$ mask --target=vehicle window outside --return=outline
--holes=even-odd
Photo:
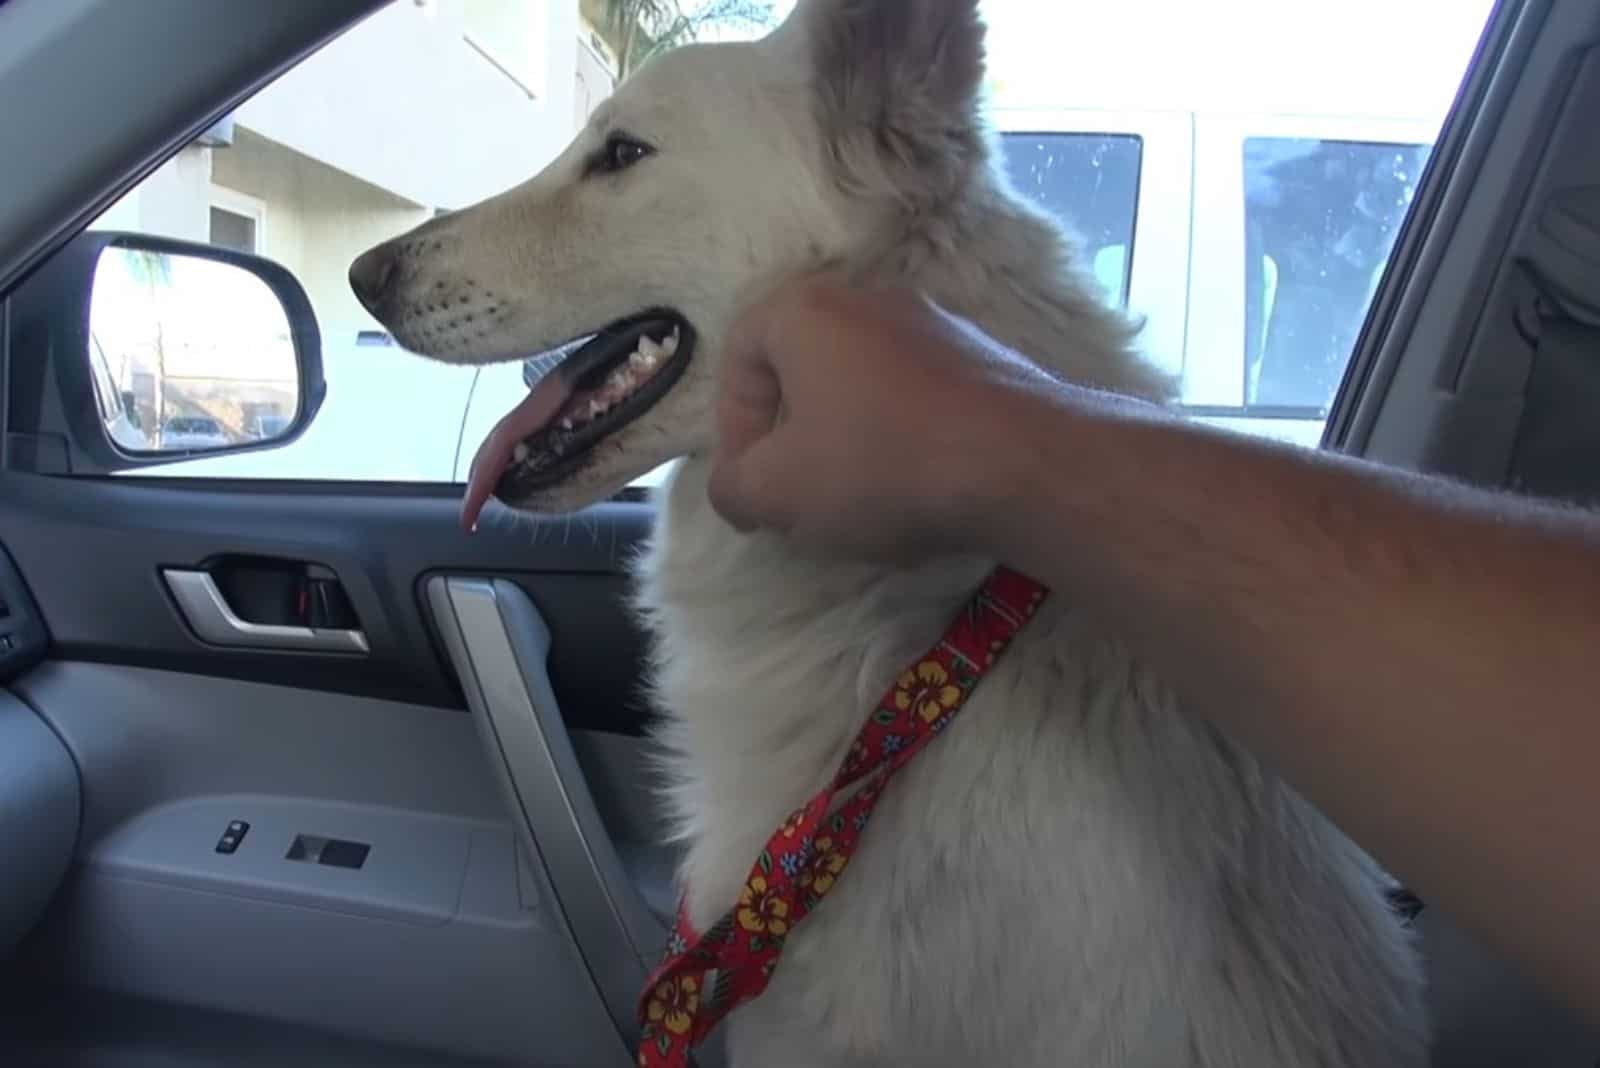
[[[1245,321],[1246,407],[1308,409],[1323,415],[1333,401],[1426,162],[1430,146],[1251,137],[1244,142],[1246,289]]]
[[[1079,134],[1007,132],[1002,138],[1005,167],[1014,189],[1060,220],[1080,242],[1080,249],[1110,303],[1120,306],[1126,304],[1131,273],[1141,161],[1141,140],[1136,136],[1087,133]]]
[[[794,0],[417,0],[387,6],[302,62],[154,172],[94,224],[249,250],[287,266],[307,289],[319,321],[328,394],[318,416],[297,442],[235,455],[200,457],[144,470],[169,476],[460,483],[478,442],[540,373],[522,362],[479,368],[444,365],[403,353],[351,295],[346,274],[353,257],[384,238],[518,184],[553,160],[619,81],[651,56],[690,41],[755,38],[789,14]],[[1299,20],[1265,16],[1264,0],[1218,0],[1202,6],[1131,0],[1115,5],[1041,4],[1034,0],[982,0],[989,31],[990,100],[998,108],[1069,117],[1007,132],[1002,162],[1015,188],[1076,232],[1107,301],[1185,320],[1206,288],[1148,286],[1148,272],[1193,258],[1188,246],[1139,256],[1141,219],[1158,203],[1167,220],[1217,208],[1188,200],[1192,175],[1152,164],[1152,142],[1123,117],[1141,112],[1177,115],[1199,127],[1208,115],[1262,115],[1274,120],[1273,137],[1252,135],[1246,169],[1249,188],[1229,194],[1250,220],[1225,259],[1195,269],[1237,277],[1249,261],[1252,281],[1225,299],[1238,324],[1227,343],[1170,355],[1190,368],[1205,360],[1227,361],[1243,384],[1231,404],[1243,411],[1326,406],[1366,311],[1371,288],[1413,194],[1425,145],[1381,149],[1281,127],[1300,116],[1405,115],[1438,125],[1455,91],[1492,0],[1354,0],[1296,5]],[[133,413],[170,410],[145,394],[164,378],[108,350],[99,389]],[[122,435],[215,437],[213,429],[160,426],[131,420]],[[275,427],[238,427],[205,408],[179,413],[259,436]],[[1131,303],[1141,292],[1166,294],[1160,310]]]

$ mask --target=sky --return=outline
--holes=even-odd
[[[1442,119],[1449,107],[1494,0],[1054,0],[982,0],[982,9],[990,29],[989,56],[997,104],[1010,105],[1290,114],[1305,113]]]
[[[298,371],[287,315],[280,301],[267,284],[248,271],[202,257],[165,255],[170,280],[152,286],[129,265],[133,256],[116,247],[103,252],[96,270],[90,311],[91,327],[106,353],[119,388],[129,388],[133,372],[155,373],[154,355],[158,328],[166,353],[166,374],[177,377],[236,378],[283,383],[288,388],[297,387]]]
[[[991,87],[1000,106],[1375,116],[1443,121],[1495,0],[998,0],[980,0],[989,33]],[[784,17],[793,7],[793,0],[777,0],[776,13]]]

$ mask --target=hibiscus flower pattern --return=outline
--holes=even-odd
[[[800,874],[798,880],[799,887],[820,899],[829,892],[849,861],[832,837],[825,835],[817,838],[814,844],[814,852],[809,865]]]
[[[695,976],[685,976],[679,979],[667,979],[657,984],[652,993],[646,1011],[646,1018],[649,1024],[657,1025],[672,1035],[687,1035],[693,1024],[694,1014],[699,1010],[700,996],[699,982]]]
[[[792,839],[799,833],[806,816],[806,810],[802,808],[792,813],[781,828],[780,833],[784,839]]]
[[[770,889],[766,877],[760,874],[753,874],[741,892],[736,913],[737,924],[745,931],[757,935],[768,935],[775,939],[782,939],[788,932],[789,903]]]
[[[912,711],[927,724],[934,723],[959,705],[964,695],[962,688],[954,684],[949,670],[936,660],[928,659],[921,662],[898,678],[893,696],[894,707],[901,712]]]
[[[900,676],[871,713],[829,787],[791,815],[767,842],[733,906],[706,931],[697,933],[682,906],[662,964],[654,972],[638,1007],[642,1031],[638,1059],[641,1068],[689,1068],[692,1048],[733,1009],[766,990],[788,936],[837,884],[862,838],[875,805],[895,773],[948,725],[976,684],[1034,612],[1047,591],[1021,574],[998,568],[934,649]]]

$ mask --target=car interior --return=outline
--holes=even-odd
[[[0,443],[0,1064],[173,1068],[203,1065],[618,1065],[633,1063],[635,997],[668,935],[674,859],[652,799],[640,633],[628,614],[627,558],[651,527],[652,505],[632,494],[569,521],[488,524],[470,540],[457,527],[459,487],[116,477],[137,463],[105,436],[85,328],[96,261],[116,240],[83,229],[97,212],[262,86],[383,6],[382,0],[220,4],[203,0],[0,0]],[[1600,495],[1600,6],[1589,0],[1500,0],[1491,16],[1376,294],[1329,417],[1324,447],[1492,487],[1593,505]],[[1553,997],[1424,900],[1413,921],[1428,967],[1437,1066],[1594,1065],[1600,1043]],[[314,420],[322,388],[315,317],[294,274],[257,258],[219,248],[203,256],[260,280],[286,318],[295,358],[285,380],[300,401],[290,434]],[[202,254],[151,239],[147,254]]]

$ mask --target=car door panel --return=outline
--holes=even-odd
[[[87,785],[75,873],[51,917],[26,948],[31,975],[71,988],[106,989],[164,1003],[273,1017],[345,1035],[520,1062],[537,1050],[536,1064],[602,1064],[626,1054],[616,1032],[598,1011],[581,957],[535,865],[521,857],[470,720],[452,710],[109,664],[52,662],[25,678],[17,689],[70,747]],[[295,837],[303,833],[361,843],[371,850],[357,871],[289,859]],[[236,853],[216,853],[218,838],[235,819],[250,825]]]
[[[31,709],[11,695],[0,690],[0,871],[11,873],[0,896],[0,954],[7,952],[38,918],[66,872],[78,834],[80,801],[79,777],[67,747]]]
[[[643,894],[629,883],[629,875],[602,820],[562,720],[560,705],[546,671],[551,631],[522,588],[507,580],[439,575],[428,580],[428,601],[456,669],[512,817],[530,853],[538,856],[550,880],[551,891],[590,963],[591,973],[619,1029],[630,1029],[636,998],[649,964],[660,958],[668,931],[663,921],[649,910]]]
[[[666,932],[673,864],[643,775],[646,716],[638,685],[644,639],[627,612],[625,563],[650,526],[649,507],[617,502],[571,522],[536,523],[493,514],[476,537],[461,533],[450,488],[323,487],[47,477],[5,472],[0,537],[35,596],[52,640],[50,658],[12,686],[70,755],[84,783],[81,833],[52,835],[76,844],[76,862],[55,907],[25,945],[23,974],[82,998],[97,990],[188,1013],[279,1019],[309,1033],[509,1063],[620,1064],[627,1060],[633,997]],[[213,648],[190,631],[161,577],[162,568],[199,568],[225,555],[317,563],[339,578],[371,647],[366,655]],[[494,726],[473,703],[483,666],[463,674],[428,590],[493,590],[504,611],[499,634],[516,672],[500,684],[537,696],[518,723],[502,717],[498,731],[535,731],[548,754],[541,766],[505,761]],[[357,870],[292,858],[300,835],[366,847]],[[219,839],[235,820],[250,826],[234,853],[217,853]]]
[[[34,590],[59,658],[115,662],[391,699],[461,709],[461,696],[420,609],[420,582],[431,572],[506,575],[523,584],[544,613],[553,631],[551,670],[572,728],[638,733],[644,719],[636,685],[644,639],[626,612],[623,566],[650,526],[652,509],[640,504],[608,504],[581,518],[534,523],[496,510],[472,538],[462,534],[457,519],[457,492],[452,489],[245,484],[236,487],[123,479],[63,480],[8,472],[0,475],[0,492],[11,505],[0,518],[0,537]],[[319,564],[336,573],[355,609],[371,649],[366,657],[229,650],[205,645],[189,630],[159,576],[163,568],[196,567],[224,553]]]

